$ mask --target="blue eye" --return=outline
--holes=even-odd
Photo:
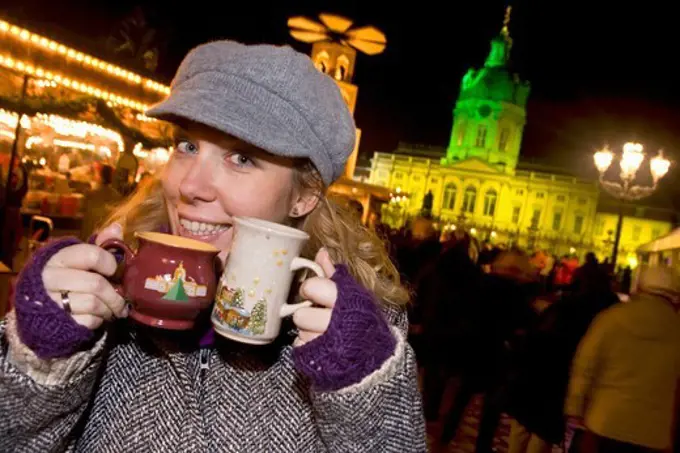
[[[179,140],[176,145],[176,148],[179,152],[187,154],[194,154],[198,152],[198,147],[193,143],[189,141],[185,140]]]
[[[249,157],[245,155],[234,152],[230,154],[228,158],[231,163],[239,167],[248,167],[254,165],[253,160]]]

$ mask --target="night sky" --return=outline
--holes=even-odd
[[[287,43],[307,53],[311,46],[294,41],[287,33],[286,18],[295,15],[315,16],[322,11],[353,17],[357,25],[372,24],[384,31],[389,41],[386,52],[377,56],[359,56],[354,81],[359,87],[356,121],[363,131],[361,153],[393,150],[399,141],[446,145],[450,131],[452,110],[461,78],[467,68],[481,65],[488,51],[489,40],[501,30],[505,1],[406,1],[400,7],[395,0],[382,2],[284,1],[254,1],[223,2],[220,13],[205,0],[188,2],[180,9],[169,9],[167,1],[75,1],[4,0],[2,12],[9,19],[88,51],[137,5],[143,5],[152,25],[161,31],[165,43],[156,77],[168,82],[184,54],[193,46],[211,39],[230,38],[246,42]],[[555,165],[583,176],[594,176],[591,152],[606,142],[615,147],[629,140],[640,140],[652,154],[661,146],[673,157],[680,160],[680,85],[678,81],[678,25],[680,21],[674,7],[660,1],[630,2],[631,6],[607,0],[558,2],[549,0],[513,1],[513,15],[510,28],[514,43],[512,58],[515,69],[532,84],[522,155],[525,161]],[[674,168],[664,186],[674,190],[680,168]]]

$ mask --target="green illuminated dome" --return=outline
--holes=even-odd
[[[523,130],[526,120],[526,105],[530,90],[529,83],[521,80],[519,76],[510,70],[510,54],[512,43],[508,29],[510,8],[508,8],[502,29],[499,35],[491,41],[491,48],[482,68],[468,70],[461,81],[459,97],[456,102],[451,136],[446,156],[442,161],[442,165],[454,165],[458,162],[473,158],[481,160],[502,172],[513,173],[518,161]]]

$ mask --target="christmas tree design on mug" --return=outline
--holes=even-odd
[[[188,301],[190,297],[201,297],[206,295],[207,291],[207,287],[203,285],[198,285],[193,278],[188,277],[182,261],[181,260],[172,274],[158,275],[153,278],[146,278],[144,288],[157,291],[165,294],[161,299],[173,301]]]

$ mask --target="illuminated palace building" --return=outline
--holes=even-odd
[[[526,122],[526,105],[530,90],[529,84],[510,71],[508,65],[512,43],[508,30],[508,14],[500,34],[491,41],[491,49],[482,68],[469,70],[462,79],[459,96],[456,103],[450,141],[447,148],[401,144],[394,153],[376,152],[372,159],[369,182],[390,188],[393,195],[392,200],[383,207],[381,220],[393,227],[399,227],[420,214],[425,197],[430,198],[435,225],[445,230],[464,228],[481,240],[518,245],[529,250],[544,249],[559,255],[573,253],[583,256],[587,251],[594,251],[602,258],[611,254],[618,216],[613,200],[600,191],[597,182],[523,165],[520,161],[520,150],[523,130]],[[670,212],[632,204],[625,213],[619,249],[619,263],[634,262],[634,250],[640,245],[668,232],[672,227]]]

